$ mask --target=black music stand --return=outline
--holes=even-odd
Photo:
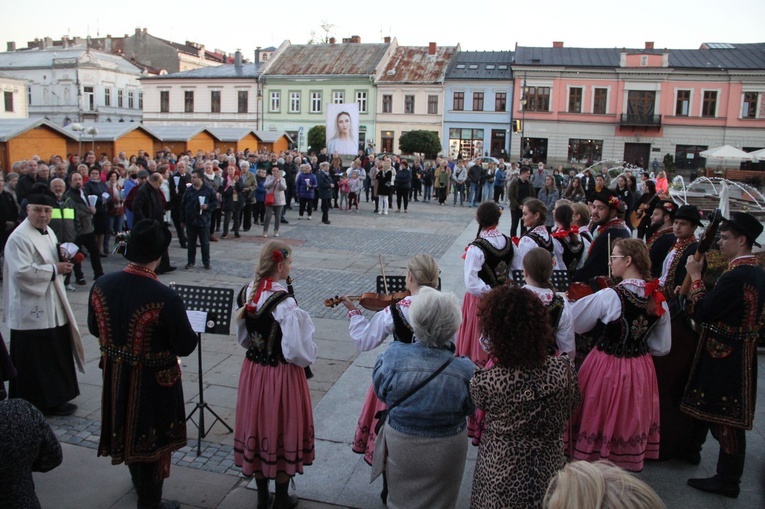
[[[569,282],[569,278],[568,271],[564,270],[553,270],[552,273],[551,281],[557,292],[565,292],[568,290]],[[526,284],[523,270],[513,270],[512,274],[514,282],[520,285]]]
[[[182,297],[187,311],[201,311],[206,313],[205,333],[229,335],[234,293],[234,289],[181,285],[170,284]],[[190,420],[198,429],[197,456],[201,455],[201,441],[216,422],[221,422],[231,433],[233,429],[204,401],[204,393],[202,359],[202,333],[198,331],[198,342],[197,346],[198,358],[199,399],[194,408],[187,417],[186,421]],[[205,429],[205,410],[209,411],[215,418],[209,428]],[[192,416],[199,410],[199,422],[193,421]]]

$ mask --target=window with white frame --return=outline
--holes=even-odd
[[[689,116],[690,112],[691,90],[687,89],[681,89],[676,91],[676,97],[675,116]]]
[[[593,93],[593,114],[607,114],[608,89],[607,88],[594,88]]]
[[[122,108],[123,106],[123,101],[124,93],[122,89],[118,89],[117,92],[117,107]]]
[[[759,92],[744,92],[743,98],[742,111],[741,118],[748,118],[752,119],[757,118],[757,105],[759,96]]]
[[[716,90],[703,90],[702,115],[704,117],[716,117],[717,107],[717,102],[718,94]]]
[[[344,102],[344,92],[342,91],[333,91],[332,96],[332,100],[333,104],[343,104]]]
[[[135,97],[134,91],[130,90],[128,92],[128,108],[132,109],[136,106],[134,101]]]
[[[105,87],[104,90],[104,105],[107,106],[111,106],[111,88],[109,87]]]
[[[358,104],[360,113],[367,113],[367,98],[368,96],[366,91],[356,91],[356,101]]]
[[[280,91],[271,91],[270,94],[269,111],[274,112],[280,112]],[[299,104],[299,98],[297,103]],[[298,109],[299,112],[299,105]]]
[[[310,113],[321,113],[322,109],[322,93],[319,91],[311,91]]]
[[[583,91],[582,87],[569,87],[568,110],[569,113],[582,113],[582,107]]]
[[[290,104],[289,113],[299,113],[301,108],[301,96],[300,92],[290,92]]]

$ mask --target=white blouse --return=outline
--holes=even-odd
[[[351,337],[359,350],[363,352],[371,350],[382,344],[387,337],[393,333],[395,327],[390,307],[387,307],[378,312],[369,320],[365,317],[357,310],[348,312],[350,320],[349,332]],[[401,309],[404,319],[409,323],[409,308],[411,304],[411,296],[407,296],[398,303]]]
[[[520,240],[515,252],[512,264],[512,270],[523,270],[523,259],[529,251],[539,246],[533,239],[528,236],[523,236]],[[566,266],[563,260],[563,248],[560,242],[556,239],[552,237],[553,249],[553,270],[566,270]],[[540,225],[531,231],[539,236],[546,241],[550,240],[550,235],[547,229],[544,225]]]
[[[580,334],[588,332],[593,329],[599,320],[606,324],[621,318],[622,312],[621,302],[615,290],[608,288],[571,303],[570,310],[573,321],[574,331]],[[671,329],[669,309],[667,303],[663,301],[662,306],[665,311],[651,331],[647,341],[650,353],[655,356],[663,356],[670,352],[671,344]],[[628,290],[641,297],[645,296],[645,282],[637,279],[626,279],[619,284]]]
[[[470,245],[467,250],[465,258],[464,277],[464,281],[467,292],[474,296],[480,297],[492,288],[477,276],[484,263],[485,257],[483,252],[478,246]],[[493,246],[498,249],[505,248],[507,240],[498,230],[494,229],[480,231],[479,237],[487,240]]]
[[[557,328],[555,330],[556,343],[560,351],[568,354],[573,359],[576,351],[574,330],[571,317],[570,305],[564,297],[564,305]],[[552,302],[553,298],[555,294],[551,289],[532,286],[527,284],[523,288],[533,291],[542,301],[545,306],[549,306]]]
[[[283,335],[281,344],[283,356],[287,362],[303,367],[309,366],[316,360],[317,348],[312,339],[315,328],[311,318],[306,311],[299,308],[294,298],[288,297],[277,305],[272,312],[273,317],[279,324]],[[237,330],[237,339],[240,345],[247,348],[247,332],[244,317],[237,316],[236,320]],[[259,309],[273,293],[288,290],[279,283],[275,282],[272,286],[272,290],[262,291],[255,308]],[[247,288],[247,301],[249,302],[255,289],[253,281]]]

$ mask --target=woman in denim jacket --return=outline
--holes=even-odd
[[[475,407],[469,393],[469,384],[476,366],[468,358],[458,357],[431,381],[390,411],[382,439],[385,450],[375,450],[376,461],[383,461],[389,489],[387,508],[452,508],[456,505],[467,453],[466,417],[474,411]],[[409,317],[417,342],[410,344],[395,342],[378,358],[373,373],[373,384],[378,398],[389,406],[396,402],[437,370],[453,356],[453,339],[461,321],[461,312],[455,296],[424,286],[412,300]]]

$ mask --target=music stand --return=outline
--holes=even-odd
[[[551,282],[555,288],[556,292],[565,292],[568,290],[569,282],[569,278],[568,271],[564,270],[553,270],[552,273]],[[514,282],[520,285],[526,284],[523,270],[513,270],[512,274]]]
[[[233,289],[170,284],[176,290],[182,298],[187,311],[200,311],[206,313],[205,328],[205,333],[229,335],[234,293]],[[202,359],[202,333],[197,330],[198,338],[197,348],[198,360],[199,400],[185,420],[190,421],[198,428],[197,456],[201,455],[201,440],[205,437],[214,424],[219,421],[231,432],[234,430],[204,401],[204,393]],[[209,411],[215,418],[209,428],[205,429],[205,410]],[[199,422],[193,421],[192,416],[199,410]]]

